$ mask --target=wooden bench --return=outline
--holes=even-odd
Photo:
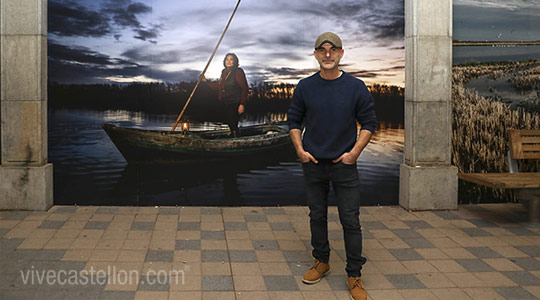
[[[540,159],[540,130],[520,130],[510,129],[508,131],[509,147],[510,149],[507,156],[510,173],[462,173],[457,175],[460,179],[482,185],[497,189],[514,189],[520,202],[524,204],[529,210],[529,218],[531,222],[540,222],[540,172],[518,172],[517,159]]]

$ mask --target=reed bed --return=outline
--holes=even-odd
[[[529,61],[525,62],[517,62],[490,64],[459,66],[453,67],[453,89],[452,93],[453,105],[453,115],[452,159],[454,165],[458,167],[459,171],[464,173],[483,172],[508,172],[508,166],[506,160],[506,154],[508,150],[507,139],[507,130],[511,128],[516,129],[540,129],[540,115],[522,108],[512,109],[506,104],[479,96],[476,92],[464,88],[464,84],[474,78],[487,75],[497,78],[528,69],[532,66],[539,65],[540,61]],[[483,187],[478,185],[460,181],[460,197],[461,201],[478,202],[485,200],[512,202],[517,201],[512,193]],[[540,166],[539,160],[523,160],[520,164],[520,171],[540,171]]]

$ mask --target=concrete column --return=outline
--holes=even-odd
[[[405,105],[405,161],[400,167],[400,190],[399,201],[401,206],[409,210],[457,209],[457,168],[451,165],[452,106],[451,102],[452,38],[452,0],[405,0]]]
[[[1,0],[0,5],[0,36],[1,40],[0,57],[1,102],[0,113],[0,209],[46,210],[53,205],[52,164],[47,163],[47,4],[47,0]]]

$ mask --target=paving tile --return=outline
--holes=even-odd
[[[268,291],[295,291],[299,290],[298,286],[294,277],[285,275],[265,275],[263,277]]]
[[[408,274],[388,274],[390,275],[385,275],[386,277],[394,286],[395,287],[399,289],[425,289],[426,287],[423,283],[418,280],[414,275]]]
[[[247,226],[245,222],[225,222],[224,225],[225,230],[232,231],[246,231],[248,230]]]
[[[309,251],[296,251],[292,250],[294,251],[282,251],[282,253],[285,258],[287,262],[311,262],[313,261],[313,257],[311,255]]]
[[[270,226],[272,230],[277,231],[294,231],[294,229],[293,225],[289,222],[270,222]]]
[[[525,271],[503,271],[505,272],[500,272],[504,275],[509,278],[516,283],[521,286],[527,286],[540,285],[540,279],[529,272]]]
[[[158,214],[161,215],[177,215],[181,213],[180,208],[176,207],[160,207],[158,211]]]
[[[233,279],[231,275],[202,275],[202,291],[234,291]]]
[[[474,255],[479,258],[501,258],[502,256],[488,247],[465,247],[466,250]]]
[[[491,266],[496,270],[499,271],[523,271],[523,268],[522,268],[507,258],[488,258],[482,260]]]
[[[178,230],[181,231],[186,230],[188,231],[201,230],[200,223],[201,222],[179,222],[178,225]]]
[[[437,269],[427,261],[425,260],[412,260],[410,261],[402,261],[401,263],[409,270],[413,273],[436,273]]]
[[[436,215],[445,220],[457,220],[462,218],[452,212],[446,211],[433,211],[432,213]]]
[[[510,260],[525,270],[530,271],[535,271],[540,270],[540,261],[536,259],[530,257],[527,257],[523,258],[511,258]]]
[[[279,248],[279,246],[276,240],[254,240],[252,241],[254,249],[259,250],[278,250]]]
[[[394,229],[392,230],[391,230],[394,234],[400,238],[404,239],[409,238],[422,238],[422,235],[421,235],[415,231],[410,229]]]
[[[430,224],[424,221],[420,220],[417,220],[413,221],[402,221],[406,224],[412,229],[414,230],[419,229],[434,228]]]
[[[415,260],[421,260],[423,259],[415,250],[411,249],[389,249],[389,252],[400,261]]]
[[[244,215],[245,222],[268,222],[268,221],[265,215],[261,214],[248,214]]]
[[[491,288],[487,287],[480,287],[476,288],[464,288],[463,291],[469,296],[473,299],[478,300],[504,300],[505,298],[500,295],[495,291]]]
[[[149,250],[146,255],[146,257],[145,261],[148,262],[171,262],[173,261],[174,251],[162,250]]]
[[[516,248],[521,251],[532,257],[540,257],[540,247],[536,246],[517,246],[514,248]]]
[[[473,237],[477,237],[492,236],[492,234],[480,228],[476,228],[472,227],[473,228],[460,228],[461,231],[465,232],[468,236]]]
[[[384,230],[388,229],[382,222],[378,221],[365,221],[361,222],[362,229],[373,230]]]
[[[53,213],[58,214],[70,214],[74,213],[77,209],[77,207],[73,206],[69,206],[71,207],[56,207],[56,208],[53,212]]]
[[[456,286],[453,282],[448,279],[444,274],[435,272],[436,273],[425,273],[415,274],[415,275],[426,287],[431,289],[442,288],[451,288]]]
[[[250,276],[246,276],[242,275],[240,276],[233,276],[234,286],[234,290],[237,291],[265,291],[267,290],[264,279],[262,275]],[[243,293],[239,293],[237,294],[241,294]]]
[[[497,227],[497,225],[491,222],[481,219],[468,219],[468,221],[478,227]]]
[[[212,240],[225,240],[225,233],[222,231],[201,231],[201,239]]]
[[[343,238],[343,231],[341,230],[328,230],[328,236],[329,240],[342,240]]]
[[[131,300],[135,298],[135,291],[103,291],[100,296],[99,300]]]
[[[149,231],[154,229],[155,223],[156,222],[133,222],[131,225],[130,230],[147,230]]]
[[[227,250],[201,250],[202,254],[201,259],[204,262],[220,262],[222,261],[227,262],[229,261],[229,257],[228,252]]]
[[[431,292],[432,291],[420,289],[415,289],[417,290],[399,290],[399,293],[407,300],[417,299],[426,300],[438,300],[440,299]]]
[[[491,266],[487,264],[483,261],[479,259],[457,259],[456,262],[463,266],[467,271],[472,272],[487,272],[496,271]]]
[[[201,240],[176,240],[175,249],[176,250],[201,250]]]
[[[444,288],[440,289],[436,289],[430,290],[441,300],[458,300],[456,299],[463,300],[471,300],[473,299],[468,296],[461,290],[457,288]]]
[[[137,290],[140,291],[169,291],[170,287],[170,278],[167,276],[145,275],[146,276],[141,276]]]
[[[282,208],[271,207],[269,208],[263,208],[263,210],[264,214],[269,215],[284,215],[285,213],[284,209]]]
[[[530,236],[539,235],[534,232],[522,227],[504,227],[504,229],[518,236]]]
[[[110,222],[94,221],[90,221],[85,225],[84,229],[107,229],[108,225],[109,227]]]
[[[60,229],[65,223],[65,221],[56,221],[44,220],[40,225],[38,228],[43,229]]]
[[[287,262],[287,264],[289,267],[289,268],[293,275],[298,276],[303,276],[308,269],[311,268],[311,267],[313,263],[311,262]],[[333,272],[334,271],[331,265],[332,271]]]
[[[418,238],[402,238],[403,241],[408,245],[413,248],[435,248],[435,246],[428,240],[422,237]]]
[[[539,299],[537,298],[521,287],[494,287],[496,288],[492,288],[506,299],[509,300],[535,300]]]
[[[229,257],[231,262],[256,262],[257,258],[256,254],[254,250],[229,250]]]

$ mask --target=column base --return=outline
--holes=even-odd
[[[53,165],[49,163],[42,166],[0,166],[0,210],[48,210],[53,204]]]
[[[457,175],[458,171],[457,167],[453,166],[441,166],[415,167],[404,164],[400,164],[400,171],[399,205],[408,210],[452,210],[457,209],[458,201],[458,179]]]

